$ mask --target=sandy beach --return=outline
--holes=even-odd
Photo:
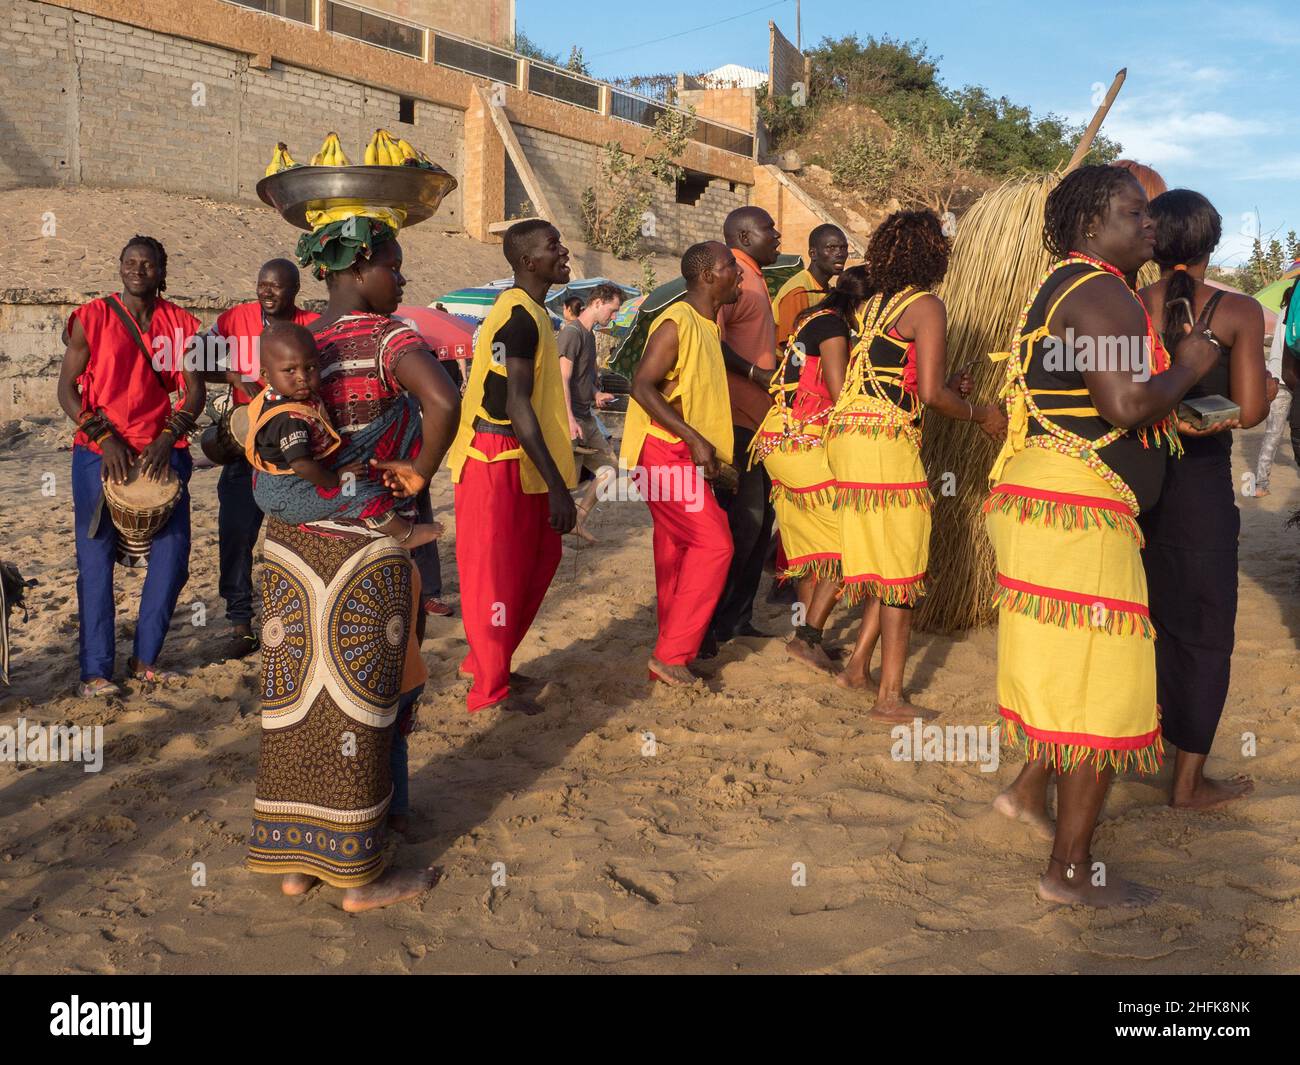
[[[865,720],[866,695],[844,692],[787,660],[779,639],[728,644],[698,691],[650,691],[643,666],[655,629],[649,516],[643,503],[604,503],[592,527],[602,543],[576,551],[572,543],[516,667],[545,679],[542,717],[467,716],[456,668],[464,648],[460,619],[432,619],[423,651],[431,675],[410,747],[414,825],[397,865],[441,867],[444,879],[420,901],[357,917],[344,913],[333,889],[287,900],[272,879],[243,869],[258,747],[257,660],[213,662],[225,610],[217,594],[215,469],[194,473],[192,570],[161,662],[185,678],[103,703],[76,699],[76,599],[65,425],[26,421],[25,435],[0,450],[0,554],[41,583],[30,592],[30,620],[15,619],[12,686],[0,689],[0,722],[102,724],[107,745],[102,773],[71,764],[0,765],[0,973],[630,972],[1225,973],[1300,971],[1300,677],[1300,531],[1283,527],[1300,499],[1300,476],[1281,448],[1270,498],[1242,500],[1241,604],[1230,696],[1208,771],[1216,777],[1246,771],[1258,781],[1253,798],[1204,815],[1165,806],[1166,777],[1117,781],[1097,834],[1095,856],[1164,892],[1156,906],[1126,913],[1048,907],[1033,896],[1047,846],[989,807],[1020,765],[1009,751],[995,773],[974,764],[894,761],[889,728]],[[907,683],[915,703],[941,711],[940,723],[982,725],[994,720],[994,630],[914,638]],[[119,669],[128,651],[141,574],[118,570]],[[436,515],[449,526],[443,553],[447,594],[456,597],[450,484],[445,471],[433,482]],[[771,632],[788,632],[789,609],[761,602],[757,621]],[[1260,430],[1238,435],[1237,476],[1258,453]],[[833,643],[848,638],[850,619],[842,610],[832,618]],[[1242,755],[1244,733],[1255,735],[1256,755]]]

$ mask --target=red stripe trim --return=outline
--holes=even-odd
[[[1090,606],[1099,603],[1110,609],[1130,613],[1144,617],[1150,617],[1149,608],[1146,604],[1074,592],[1052,587],[1039,585],[1007,577],[999,572],[997,579],[1001,586],[1013,591],[1020,591],[1086,606]]]
[[[1019,485],[999,484],[991,490],[993,494],[1001,494],[1013,496],[1020,496],[1054,502],[1114,511],[1125,514],[1131,514],[1130,508],[1122,502],[1103,498],[1078,494],[1054,492]]]
[[[1027,725],[1019,715],[1007,708],[999,706],[1000,715],[1019,724],[1026,734],[1039,741],[1053,744],[1078,745],[1096,748],[1128,750],[1144,748],[1152,744],[1160,735],[1160,727],[1144,735],[1127,737],[1106,737],[1080,733],[1056,732],[1034,728]]]
[[[840,553],[824,553],[812,554],[795,558],[787,558],[786,563],[787,567],[797,564],[815,561],[840,561],[842,557]]]
[[[882,482],[859,482],[837,481],[838,487],[853,489],[882,489],[887,490],[928,488],[928,481],[914,482],[886,483]]]
[[[838,483],[833,479],[813,486],[802,488],[795,488],[780,482],[773,481],[774,484],[781,484],[783,490],[796,494],[806,493],[820,491],[834,486]]]
[[[846,584],[873,582],[891,586],[904,585],[924,580],[928,574],[924,573],[911,577],[888,579],[876,574],[857,575],[844,578]]]

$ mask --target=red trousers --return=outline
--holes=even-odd
[[[466,703],[470,713],[503,699],[509,694],[510,660],[532,624],[562,557],[562,537],[550,528],[548,494],[525,494],[521,487],[518,458],[487,463],[471,456],[464,464],[461,481],[455,486],[456,555],[460,581],[461,608],[469,651],[462,668],[474,677]],[[477,432],[472,445],[490,457],[519,446],[515,438]]]
[[[685,665],[696,656],[725,584],[733,552],[733,543],[726,515],[717,502],[712,489],[697,471],[686,443],[670,444],[653,437],[646,437],[639,462],[647,471],[646,495],[654,526],[653,542],[659,630],[654,656],[665,665]]]

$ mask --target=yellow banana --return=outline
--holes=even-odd
[[[291,157],[285,144],[281,142],[276,145],[272,159],[265,171],[266,177],[298,165]]]
[[[409,160],[417,160],[421,157],[421,153],[404,138],[397,139],[397,146],[403,163]]]
[[[382,129],[376,132],[380,140],[380,158],[383,165],[393,166],[401,164],[401,156],[388,130]]]
[[[369,166],[380,165],[380,153],[379,149],[380,139],[380,131],[377,130],[365,148],[364,159],[364,165]]]

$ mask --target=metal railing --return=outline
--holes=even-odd
[[[233,4],[310,25],[422,61],[505,84],[529,93],[598,113],[602,113],[602,95],[607,95],[609,116],[652,129],[660,115],[669,110],[685,113],[683,108],[616,87],[583,74],[482,42],[470,40],[449,32],[400,20],[355,4],[324,0],[225,0]],[[697,116],[692,141],[752,159],[755,154],[753,132]],[[521,64],[527,63],[527,76],[521,79]]]

